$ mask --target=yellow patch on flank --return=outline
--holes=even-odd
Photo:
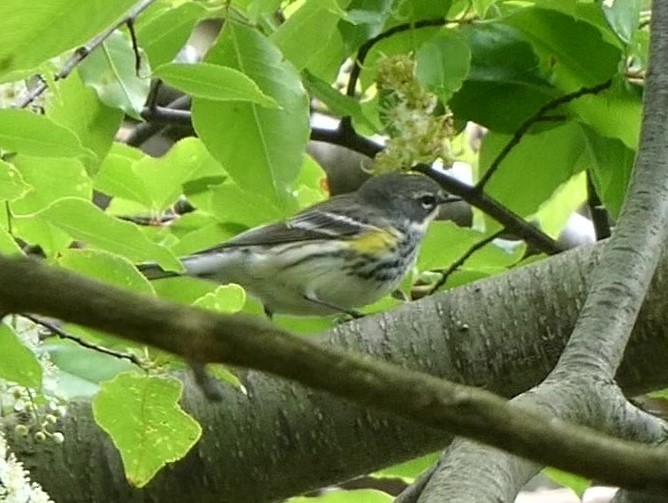
[[[388,230],[382,229],[377,229],[365,233],[350,240],[350,248],[361,253],[368,253],[372,254],[384,251],[389,247],[396,245],[398,240],[397,236]]]

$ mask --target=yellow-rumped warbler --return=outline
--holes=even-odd
[[[414,264],[419,246],[429,224],[437,214],[440,204],[459,199],[445,194],[436,182],[421,174],[393,173],[371,177],[355,192],[334,197],[305,209],[286,221],[253,228],[222,244],[182,259],[186,274],[225,283],[237,283],[262,302],[269,317],[275,312],[301,315],[325,315],[344,312],[351,313],[353,309],[372,303],[394,290]],[[173,276],[153,264],[143,264],[138,267],[150,279]]]

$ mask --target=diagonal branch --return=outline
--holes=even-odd
[[[142,0],[131,9],[117,22],[83,46],[75,50],[71,57],[67,60],[54,76],[54,80],[59,80],[65,78],[85,59],[98,47],[113,34],[114,31],[125,24],[132,21],[142,12],[157,0]],[[48,88],[48,84],[44,80],[40,80],[40,82],[24,97],[17,104],[17,108],[24,108],[28,106]]]

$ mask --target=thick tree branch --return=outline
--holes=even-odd
[[[668,33],[664,30],[668,23],[668,5],[658,1],[653,5],[649,71],[645,96],[642,136],[631,185],[613,237],[604,249],[601,262],[593,273],[592,286],[572,335],[556,367],[542,384],[514,399],[514,403],[551,413],[554,417],[592,426],[607,432],[617,432],[627,437],[653,428],[654,419],[638,411],[627,402],[613,381],[668,234],[668,139],[665,131],[668,120]],[[419,501],[426,503],[438,501],[446,491],[451,497],[469,499],[480,502],[512,499],[523,484],[539,467],[522,459],[459,438],[447,451],[447,457],[427,485]],[[488,476],[503,483],[470,485],[482,463]],[[657,435],[646,439],[652,443],[664,439],[666,432],[657,431]]]
[[[363,405],[385,410],[460,435],[464,435],[532,459],[613,483],[620,483],[631,487],[668,489],[668,473],[662,469],[668,462],[668,456],[661,450],[641,447],[536,414],[510,406],[502,399],[486,391],[442,381],[434,377],[332,349],[326,349],[275,328],[262,320],[240,315],[220,315],[127,292],[30,260],[0,257],[0,310],[6,313],[31,312],[59,318],[109,332],[180,355],[189,360],[205,363],[225,363],[269,372],[342,397]]]
[[[114,31],[125,24],[132,21],[142,12],[157,0],[142,0],[135,5],[130,11],[118,21],[88,42],[88,43],[74,51],[72,55],[63,65],[54,76],[54,80],[59,80],[65,78],[86,58],[98,47],[113,34]],[[24,108],[34,101],[38,97],[49,87],[45,80],[41,80],[26,96],[19,101],[16,107]]]
[[[136,492],[126,484],[117,452],[91,420],[88,403],[72,408],[61,426],[67,440],[62,449],[30,445],[22,448],[16,439],[12,440],[14,452],[27,452],[32,473],[56,500],[67,499],[73,484],[80,488],[82,501],[160,501],[198,496],[200,502],[233,501],[257,503],[271,501],[358,475],[438,448],[446,444],[447,435],[395,416],[361,409],[344,401],[254,372],[241,375],[249,396],[227,388],[222,407],[208,404],[197,390],[188,394],[186,405],[204,426],[205,436],[189,458],[162,472],[148,488]],[[382,315],[345,324],[326,335],[328,343],[355,353],[364,352],[411,368],[482,387],[509,398],[541,381],[558,358],[588,289],[587,277],[597,261],[599,247],[578,249],[508,274],[452,290],[448,295],[435,295]],[[620,372],[619,381],[628,393],[636,394],[663,387],[668,383],[668,370],[663,349],[668,343],[668,311],[665,293],[668,289],[668,257],[664,257]],[[652,439],[656,432],[649,431],[638,439]],[[60,284],[54,296],[66,289]]]

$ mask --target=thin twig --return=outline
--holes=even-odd
[[[130,35],[132,48],[135,56],[135,73],[137,77],[140,77],[141,61],[141,55],[137,38],[134,26],[134,18],[129,18],[126,22],[127,29]]]
[[[38,317],[26,314],[22,314],[21,316],[47,329],[61,339],[69,340],[83,347],[121,359],[126,359],[137,366],[142,367],[141,362],[137,356],[131,353],[126,353],[113,350],[85,340],[82,338],[66,332],[53,323]]]
[[[130,20],[134,20],[138,15],[157,0],[142,0],[117,22],[109,28],[91,40],[85,45],[76,49],[72,55],[64,64],[54,77],[54,81],[65,78],[87,57],[107,39],[111,36],[114,31],[126,23]],[[18,108],[25,108],[44,92],[48,88],[48,84],[42,79],[39,84],[26,95],[17,105]]]
[[[515,132],[512,137],[495,159],[475,187],[475,190],[482,192],[487,183],[498,169],[502,161],[506,158],[513,148],[517,146],[523,137],[534,124],[544,119],[546,113],[585,95],[596,94],[609,88],[612,83],[612,79],[590,87],[584,87],[574,92],[559,97],[545,104],[539,108],[537,112],[524,121]]]
[[[594,185],[591,173],[587,170],[587,191],[588,195],[587,202],[594,227],[597,242],[598,241],[607,238],[611,236],[611,231],[607,212],[600,199]]]
[[[449,276],[465,263],[474,253],[488,245],[495,239],[505,232],[505,229],[502,229],[486,237],[472,246],[446,269],[441,272],[441,277],[428,292],[427,295],[432,295],[442,287],[446,283]]]
[[[182,110],[171,108],[156,106],[152,108],[146,107],[141,111],[141,117],[145,120],[156,124],[190,126],[192,125],[192,119],[191,112],[187,110]]]
[[[364,42],[359,48],[351,69],[347,85],[346,92],[347,96],[354,96],[358,79],[360,75],[363,64],[371,48],[377,43],[398,33],[414,29],[436,26],[442,26],[450,21],[443,18],[435,18],[433,19],[423,20],[411,23],[407,23],[395,26]]]

